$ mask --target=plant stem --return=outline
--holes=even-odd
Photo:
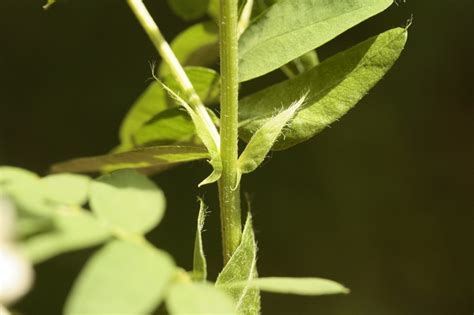
[[[219,192],[221,211],[221,223],[224,261],[226,263],[230,258],[240,243],[242,230],[241,223],[240,186],[237,182],[238,158],[238,34],[238,0],[220,0],[220,16],[219,20],[220,38],[221,89],[221,153],[223,168],[222,176],[219,182]]]
[[[159,29],[158,25],[157,25],[141,0],[127,0],[127,2],[160,55],[165,63],[169,66],[171,73],[180,86],[182,91],[186,96],[189,103],[195,110],[199,117],[203,120],[204,124],[208,129],[217,148],[220,148],[220,137],[218,131],[201,100],[195,90],[184,69]]]

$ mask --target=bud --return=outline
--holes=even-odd
[[[33,275],[34,275],[32,266],[24,256],[17,250],[10,245],[4,244],[0,244],[0,305],[8,305],[16,301],[28,292],[32,285],[33,281]]]

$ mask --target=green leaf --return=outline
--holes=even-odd
[[[150,247],[122,241],[113,241],[98,252],[91,258],[75,283],[66,304],[64,312],[65,315],[106,314],[117,314],[138,315],[151,314],[163,300],[166,289],[175,271],[175,266],[169,255],[159,250]]]
[[[158,225],[164,215],[165,207],[165,197],[161,190],[150,180],[145,176],[131,170],[121,170],[103,176],[92,182],[90,192],[90,201],[91,207],[98,217],[112,226],[131,233],[142,234],[146,233]]]
[[[205,105],[210,105],[214,104],[219,101],[220,83],[220,77],[218,73],[214,70],[208,68],[193,66],[185,67],[185,71],[198,95]],[[167,86],[171,89],[175,91],[179,91],[181,87],[170,75],[164,81]]]
[[[230,296],[212,285],[205,283],[180,283],[172,285],[166,298],[166,304],[170,315],[180,315],[203,314],[208,315],[215,314],[228,315],[237,314],[235,311],[235,304]]]
[[[16,181],[12,182],[6,186],[4,186],[4,190],[9,197],[14,201],[16,208],[33,216],[47,217],[51,216],[56,206],[48,200],[45,188],[42,184],[39,178],[34,178],[36,179],[21,181]]]
[[[56,211],[53,216],[53,229],[47,232],[32,237],[21,243],[22,250],[29,259],[35,263],[39,263],[49,259],[60,254],[89,247],[98,245],[107,240],[111,235],[106,227],[98,222],[88,211],[67,207],[63,207]]]
[[[48,199],[61,204],[80,206],[86,203],[88,195],[89,187],[91,180],[89,177],[80,175],[70,174],[55,174],[42,178],[41,182],[45,189],[45,193]]]
[[[239,49],[240,71],[239,75],[240,81],[246,81],[258,77],[278,68],[312,50],[326,43],[340,34],[372,16],[377,14],[389,7],[394,0],[352,0],[340,1],[314,0],[281,0],[272,6],[250,26],[240,39]]]
[[[147,147],[121,153],[92,157],[81,158],[56,164],[52,168],[52,172],[67,172],[84,173],[102,171],[110,171],[130,168],[156,172],[162,171],[181,163],[209,158],[209,155],[204,147],[192,146],[158,146],[156,147]]]
[[[132,135],[138,130],[148,121],[158,113],[162,112],[168,108],[167,101],[166,103],[167,98],[166,94],[157,82],[153,82],[141,95],[132,106],[124,119],[120,128],[121,152],[126,151],[133,148]]]
[[[178,145],[185,145],[198,144],[196,132],[193,122],[187,113],[181,108],[171,108],[161,112],[155,116],[134,133],[133,138],[133,142],[135,146],[165,145],[169,145],[173,144]]]
[[[251,286],[259,289],[262,291],[277,293],[314,296],[337,294],[348,294],[350,290],[338,283],[331,280],[316,278],[289,278],[269,277],[267,278],[259,278],[251,281]]]
[[[252,315],[260,313],[260,290],[250,287],[251,282],[257,275],[257,268],[256,264],[257,256],[257,250],[252,223],[252,218],[249,212],[242,236],[241,243],[222,271],[219,275],[216,282],[216,286],[220,287],[230,294],[234,299],[237,304],[237,309],[239,314]],[[240,287],[234,287],[233,284],[237,282],[248,283]]]
[[[275,142],[282,133],[283,129],[290,121],[293,118],[297,111],[303,104],[307,96],[304,96],[292,104],[285,110],[273,117],[267,120],[263,126],[254,133],[248,144],[239,158],[238,162],[239,172],[244,174],[252,172],[263,162],[268,153],[269,153]]]
[[[198,216],[196,233],[194,249],[193,270],[193,280],[198,281],[205,281],[207,278],[207,264],[205,255],[203,247],[202,234],[204,226],[206,213],[207,208],[202,199],[199,199],[200,207]]]
[[[44,5],[43,6],[44,9],[49,9],[52,5],[56,3],[56,0],[47,0],[47,3]]]
[[[299,110],[284,134],[277,142],[274,148],[278,150],[285,149],[309,139],[343,116],[364,97],[368,92],[384,75],[391,68],[403,49],[407,39],[407,29],[396,28],[374,37],[348,50],[331,57],[313,69],[293,79],[277,84],[243,99],[240,103],[239,113],[240,123],[240,136],[247,141],[251,138],[252,134],[268,121],[273,116],[281,110],[281,104],[288,104],[301,96],[302,91],[309,91],[305,106]]]
[[[35,174],[29,171],[20,168],[8,166],[3,166],[1,167],[0,168],[0,186],[5,186],[13,183],[29,181],[33,181],[39,179],[39,177]]]
[[[183,31],[171,43],[171,48],[180,62],[184,66],[211,66],[215,64],[218,58],[219,53],[218,42],[218,27],[213,21],[207,21],[196,24]],[[161,78],[168,76],[170,73],[169,67],[164,63],[162,63],[159,70],[159,74]]]
[[[209,0],[168,0],[169,5],[176,14],[180,17],[185,20],[193,20],[201,17],[206,14],[209,4]]]

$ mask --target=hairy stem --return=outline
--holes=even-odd
[[[158,25],[155,22],[141,0],[126,0],[153,44],[164,61],[169,67],[173,76],[180,86],[182,91],[186,96],[187,100],[202,120],[210,133],[217,148],[220,148],[220,137],[218,131],[201,100],[197,94],[192,84],[182,66],[166,40],[159,29]]]
[[[224,263],[228,261],[240,243],[242,229],[241,222],[240,187],[237,182],[238,138],[238,32],[238,0],[220,0],[220,16],[219,20],[220,38],[221,90],[221,152],[223,168],[222,176],[219,182],[219,191],[221,211],[221,222],[222,234]]]

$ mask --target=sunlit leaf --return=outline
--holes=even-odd
[[[348,289],[342,285],[334,281],[320,278],[291,278],[270,277],[266,278],[259,278],[251,281],[251,286],[259,289],[262,291],[277,293],[314,296],[337,294],[345,294],[350,293]]]
[[[272,6],[249,27],[240,39],[239,50],[240,70],[239,81],[246,81],[265,74],[282,66],[294,59],[324,44],[354,26],[389,7],[394,0],[355,0],[337,1],[317,0],[281,0]]]
[[[189,315],[193,314],[212,315],[230,315],[237,314],[235,310],[236,308],[235,304],[231,297],[222,291],[210,284],[204,283],[181,283],[172,285],[166,298],[166,304],[170,315]]]
[[[249,213],[242,236],[241,243],[222,271],[219,275],[216,282],[216,286],[221,287],[232,296],[237,304],[238,313],[248,315],[258,314],[260,310],[260,293],[258,289],[251,287],[251,282],[257,275],[257,268],[256,264],[257,254],[257,250],[252,223],[252,219]],[[249,284],[239,287],[231,286],[236,282],[240,282]]]
[[[176,14],[180,17],[185,20],[191,20],[199,18],[206,14],[209,4],[209,0],[168,0],[169,5]]]
[[[64,315],[103,314],[116,314],[139,315],[152,314],[162,301],[169,283],[175,271],[174,263],[168,254],[151,247],[120,241],[113,241],[98,252],[90,259],[76,281],[66,303]]]
[[[306,96],[303,96],[277,115],[267,120],[263,126],[255,132],[239,158],[238,162],[239,170],[242,174],[253,172],[263,161],[272,148],[278,138],[282,133],[283,129],[290,121],[294,116],[297,111],[304,103]]]
[[[65,172],[84,173],[102,171],[109,171],[132,168],[137,169],[150,170],[154,172],[165,170],[173,166],[181,163],[204,159],[208,158],[209,155],[204,147],[192,146],[159,146],[155,147],[146,147],[126,152],[93,157],[81,158],[53,165],[52,172]]]
[[[149,231],[157,225],[161,220],[164,214],[165,208],[165,197],[161,190],[150,180],[145,176],[131,170],[120,170],[103,176],[92,182],[90,192],[90,204],[92,209],[100,219],[114,227],[122,229],[128,232],[139,234],[143,234]]]
[[[206,212],[206,205],[204,204],[204,200],[200,199],[200,207],[198,215],[196,232],[194,248],[193,269],[193,280],[198,281],[205,281],[207,278],[207,264],[205,255],[203,247],[203,243],[202,236],[205,220]]]
[[[293,79],[272,86],[243,99],[240,103],[239,113],[240,123],[240,136],[246,141],[250,140],[252,134],[277,113],[281,111],[281,106],[289,104],[294,100],[299,98],[303,92],[309,91],[305,106],[298,111],[291,123],[277,142],[274,149],[284,149],[309,139],[343,116],[349,110],[358,103],[392,66],[399,56],[407,40],[407,29],[396,28],[374,37],[348,50],[326,60],[318,66],[307,72]]]
[[[218,40],[218,29],[216,24],[211,21],[207,21],[196,24],[183,31],[171,43],[171,48],[182,65],[187,66],[211,66],[215,64],[219,55]],[[164,63],[162,63],[159,70],[159,76],[162,78],[168,76],[170,72],[169,67]]]
[[[64,207],[57,210],[53,215],[52,223],[53,225],[51,230],[29,238],[21,243],[22,250],[29,259],[35,263],[39,263],[63,253],[98,245],[105,241],[111,236],[109,231],[105,226],[101,224],[87,211],[68,207]]]

